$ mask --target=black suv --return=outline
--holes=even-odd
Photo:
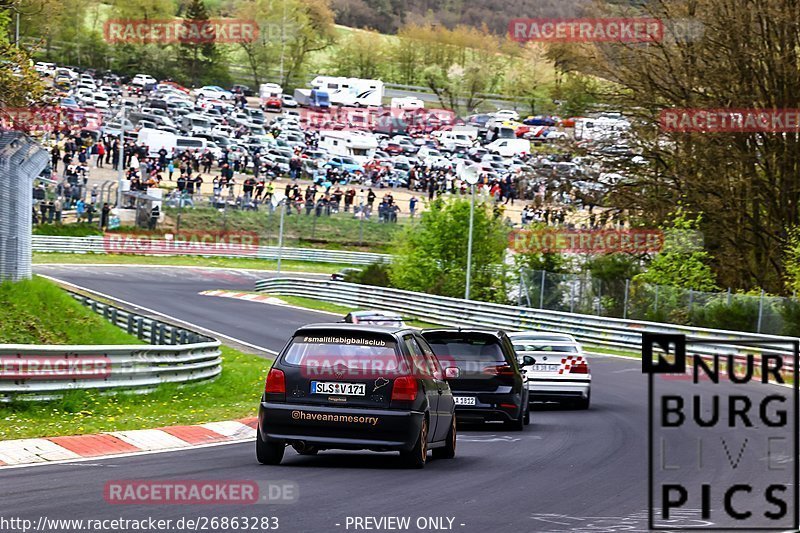
[[[300,328],[275,360],[268,374],[259,410],[256,452],[258,461],[264,464],[279,464],[283,458],[286,446],[291,445],[300,455],[310,455],[326,449],[366,449],[376,451],[399,451],[407,466],[423,468],[430,448],[435,459],[455,457],[456,427],[453,396],[442,369],[429,345],[417,330],[405,327],[390,327],[348,324],[315,324]]]
[[[459,422],[504,421],[512,430],[523,430],[525,425],[530,423],[529,393],[525,383],[525,378],[512,343],[507,334],[501,331],[470,329],[437,329],[423,331],[422,335],[429,343],[445,371],[458,377],[449,381],[454,397]],[[528,366],[536,361],[528,355],[521,365]],[[458,368],[456,373],[447,370],[453,367]]]

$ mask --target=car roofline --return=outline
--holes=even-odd
[[[333,322],[329,323],[315,323],[305,325],[299,328],[294,333],[294,337],[302,332],[323,330],[340,331],[343,333],[362,333],[385,334],[396,335],[401,333],[417,331],[409,326],[384,326],[369,324],[355,324],[343,322]]]
[[[422,334],[428,333],[457,334],[479,334],[492,336],[499,339],[506,333],[502,330],[488,329],[469,327],[471,328],[454,327],[456,328],[430,328],[421,330]]]

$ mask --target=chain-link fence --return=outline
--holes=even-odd
[[[652,285],[627,279],[609,281],[594,279],[589,272],[578,274],[560,274],[537,270],[521,270],[519,278],[520,289],[518,293],[519,304],[535,308],[609,317],[651,321],[758,333],[800,336],[800,299],[756,294],[702,292],[674,287]]]

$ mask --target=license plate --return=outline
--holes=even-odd
[[[476,405],[476,398],[474,397],[458,396],[454,396],[454,401],[455,405],[469,405],[473,406]]]
[[[338,382],[329,382],[311,381],[311,394],[327,394],[351,396],[365,396],[365,384],[348,383]]]
[[[557,372],[561,366],[556,364],[552,365],[546,364],[534,364],[531,369],[535,372]]]

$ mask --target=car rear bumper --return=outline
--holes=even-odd
[[[409,411],[324,407],[311,405],[262,402],[259,411],[259,419],[258,430],[263,440],[280,440],[290,442],[304,442],[320,448],[352,449],[395,450],[410,451],[414,446],[419,436],[424,416],[423,412]]]
[[[453,391],[453,396],[476,397],[476,405],[456,405],[455,410],[459,422],[500,421],[512,421],[518,418],[523,407],[522,399],[519,394],[511,393],[491,393],[471,392]]]
[[[547,379],[533,379],[529,378],[527,385],[529,392],[529,402],[550,400],[585,399],[589,397],[591,386],[591,379],[571,379],[567,380]]]

